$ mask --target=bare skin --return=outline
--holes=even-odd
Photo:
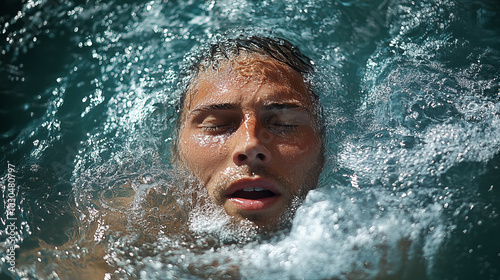
[[[246,220],[265,230],[276,230],[286,217],[295,202],[300,201],[308,191],[316,186],[322,163],[322,141],[310,92],[301,74],[282,63],[269,58],[257,55],[241,55],[235,59],[220,66],[218,70],[210,70],[201,73],[188,93],[182,118],[182,124],[179,135],[179,153],[183,165],[194,174],[197,179],[206,189],[211,199],[237,221]]]

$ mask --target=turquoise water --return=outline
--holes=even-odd
[[[141,3],[130,1],[7,1],[1,4],[0,125],[2,193],[1,279],[93,279],[150,279],[500,279],[500,69],[500,4],[496,1],[299,1],[152,1]],[[290,231],[259,239],[251,230],[228,229],[224,215],[198,206],[197,199],[182,190],[179,176],[172,171],[170,160],[178,74],[185,57],[218,34],[233,32],[274,34],[290,40],[314,61],[319,71],[316,80],[327,121],[327,163],[318,189],[312,191],[298,210]],[[160,193],[158,201],[148,201],[145,194],[152,189]],[[100,266],[106,267],[106,274],[99,273]],[[13,245],[15,260],[9,254]]]

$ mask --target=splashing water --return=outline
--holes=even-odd
[[[278,1],[150,1],[145,3],[42,0],[2,4],[0,82],[2,124],[0,138],[2,145],[2,200],[5,211],[1,219],[1,277],[16,279],[214,279],[500,279],[499,209],[500,129],[500,6],[494,1],[361,1],[282,0]],[[180,66],[201,46],[224,32],[270,34],[286,38],[312,58],[318,70],[315,82],[325,112],[327,161],[318,189],[311,191],[302,205],[298,208],[289,230],[264,237],[250,224],[233,225],[227,215],[207,202],[205,191],[198,186],[193,189],[188,175],[175,173],[171,162]],[[15,246],[15,261],[10,262],[10,246]],[[15,189],[8,184],[15,174]],[[7,226],[15,216],[15,228]]]

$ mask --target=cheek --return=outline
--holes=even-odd
[[[295,178],[295,181],[302,181],[302,178],[306,176],[311,169],[316,167],[320,158],[321,146],[319,139],[311,137],[303,137],[293,143],[278,145],[278,154],[279,158],[278,161],[279,165],[284,172],[288,173],[289,178]]]
[[[225,144],[225,138],[221,136],[216,136],[216,137],[204,135],[194,135],[192,134],[185,137],[181,137],[182,140],[180,144],[181,159],[200,181],[206,182],[208,176],[213,173],[223,161],[226,149]]]

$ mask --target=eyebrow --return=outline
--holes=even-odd
[[[306,112],[307,114],[311,115],[311,112],[307,108],[296,102],[270,102],[263,105],[263,110],[266,111],[280,110],[295,109]],[[236,110],[240,107],[233,103],[217,103],[215,104],[199,105],[192,110],[189,115],[199,112],[215,110],[221,110],[225,111]]]
[[[303,112],[310,116],[313,116],[312,112],[306,107],[299,102],[295,102],[294,101],[290,102],[269,102],[268,104],[264,104],[264,106],[263,110],[267,111],[280,110],[294,110]]]
[[[277,102],[271,102],[267,104],[264,104],[263,109],[266,110],[275,110],[294,109],[300,109],[304,108],[305,109],[304,107],[296,103],[290,102],[281,103]]]
[[[219,110],[234,110],[238,109],[238,106],[236,104],[230,103],[224,103],[216,104],[218,103],[214,104],[202,105],[197,106],[189,113],[190,115],[196,112],[202,111]]]

